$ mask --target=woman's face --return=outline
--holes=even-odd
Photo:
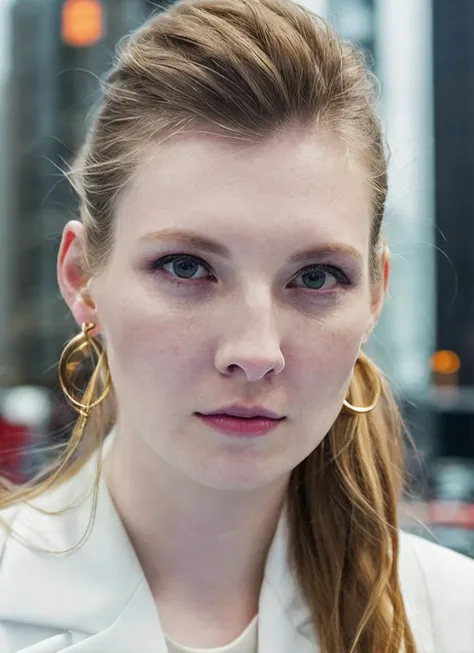
[[[195,481],[212,488],[256,488],[285,477],[319,445],[340,412],[362,341],[366,339],[379,311],[383,289],[370,283],[369,258],[371,195],[364,174],[333,137],[294,130],[255,145],[211,135],[182,135],[147,151],[142,164],[117,204],[115,245],[104,270],[88,284],[97,312],[86,316],[97,323],[105,341],[119,408],[119,431],[139,446],[146,443],[161,462]],[[215,431],[196,414],[210,413],[235,402],[261,406],[285,418],[275,429],[260,437],[244,437]],[[70,303],[79,323],[85,319],[84,306]]]

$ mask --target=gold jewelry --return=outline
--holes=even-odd
[[[381,380],[378,374],[374,372],[374,370],[368,358],[365,354],[361,354],[357,360],[357,363],[364,369],[366,377],[373,380],[376,388],[374,398],[370,405],[362,407],[355,406],[351,404],[346,400],[344,400],[343,404],[346,411],[353,415],[367,414],[373,410],[377,405],[381,396],[382,388]]]
[[[111,388],[111,380],[109,367],[104,349],[96,339],[88,334],[95,327],[95,323],[83,323],[82,332],[71,340],[64,349],[61,355],[58,367],[59,381],[63,392],[67,400],[74,409],[84,417],[88,418],[92,410],[106,398]],[[72,377],[83,360],[95,354],[97,361],[88,385],[80,400],[74,395]],[[104,388],[101,394],[96,400],[92,401],[94,392],[101,369],[105,371]],[[83,359],[76,360],[79,353]]]

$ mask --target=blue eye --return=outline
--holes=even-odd
[[[205,262],[198,258],[190,255],[180,254],[176,254],[167,256],[153,263],[152,268],[154,270],[163,270],[168,274],[175,277],[175,279],[188,280],[199,279],[204,277],[196,277],[195,275],[199,268],[203,268],[209,275],[210,271],[210,268]],[[170,265],[169,269],[165,268]]]
[[[310,290],[330,290],[340,285],[349,285],[350,283],[346,275],[339,269],[332,266],[324,265],[315,265],[304,269],[298,274],[296,278],[299,276],[302,278],[306,288]]]

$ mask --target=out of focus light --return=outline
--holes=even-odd
[[[51,402],[49,393],[45,388],[34,386],[17,386],[5,390],[3,394],[2,409],[3,417],[11,423],[25,425],[31,428],[39,427],[43,428],[51,416]]]
[[[62,39],[68,45],[76,47],[89,47],[99,42],[103,35],[104,27],[104,14],[102,4],[100,0],[65,0],[62,11]]]
[[[460,358],[455,352],[448,350],[441,350],[434,353],[431,358],[431,366],[434,373],[441,374],[451,375],[457,373],[460,368]]]

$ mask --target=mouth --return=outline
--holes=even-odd
[[[200,415],[207,417],[222,415],[229,417],[238,418],[246,420],[257,419],[263,419],[279,421],[285,419],[285,417],[261,406],[246,406],[242,404],[233,404],[208,413],[197,413]]]
[[[196,413],[196,415],[214,430],[229,436],[245,438],[251,438],[263,436],[278,428],[281,422],[285,421],[286,417],[259,405],[247,405],[240,403],[234,403],[208,413]]]

